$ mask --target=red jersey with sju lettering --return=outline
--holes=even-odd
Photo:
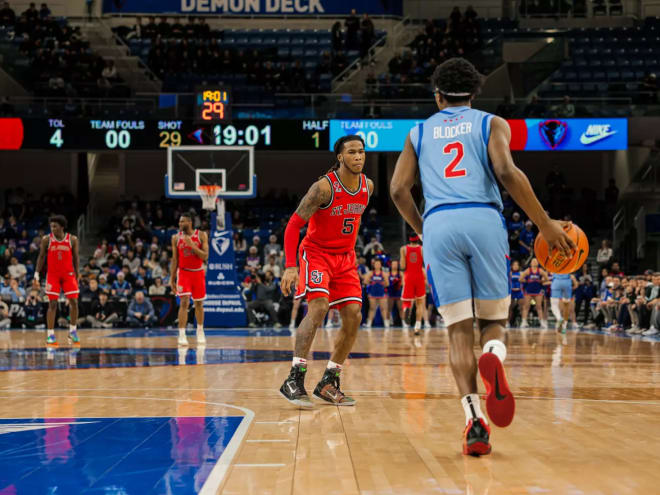
[[[405,278],[415,277],[419,278],[423,278],[424,267],[423,260],[422,245],[406,245],[405,252],[406,262],[405,273]]]
[[[179,231],[177,246],[178,254],[178,268],[187,271],[198,271],[203,269],[203,260],[194,253],[191,247],[187,246],[183,236],[187,235]],[[200,250],[202,245],[200,238],[198,229],[196,229],[190,237],[194,245]]]
[[[64,276],[74,276],[71,235],[67,233],[62,240],[57,240],[52,233],[49,236],[49,240],[47,258],[47,270],[49,274],[56,274]]]
[[[370,197],[368,182],[365,174],[360,174],[359,188],[354,192],[349,191],[341,181],[337,173],[333,171],[323,177],[331,183],[332,197],[328,205],[317,210],[310,218],[307,233],[301,244],[305,248],[317,249],[335,254],[349,252],[354,250],[362,215],[368,204]]]

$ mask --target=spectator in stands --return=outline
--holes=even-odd
[[[11,325],[11,319],[9,316],[9,308],[4,301],[0,300],[0,329],[8,329]]]
[[[27,269],[25,265],[19,262],[16,257],[12,257],[9,265],[7,269],[11,278],[16,280],[20,282],[24,282],[27,274]]]
[[[332,47],[333,51],[337,52],[343,49],[343,35],[340,21],[336,21],[333,25],[331,29]]]
[[[361,48],[360,50],[362,58],[366,58],[368,54],[370,46],[375,42],[375,27],[373,22],[367,13],[364,13],[362,19],[360,23],[361,43]]]
[[[514,259],[519,259],[519,252],[520,246],[519,242],[520,238],[520,233],[526,228],[522,220],[519,212],[513,212],[511,219],[507,222],[507,226],[510,249],[511,254]]]
[[[91,308],[90,314],[83,318],[83,320],[80,324],[88,323],[93,328],[112,328],[114,322],[118,320],[118,314],[108,296],[108,292],[101,292],[97,300],[94,301]]]
[[[242,232],[238,231],[239,232],[234,232],[233,237],[233,248],[236,253],[242,253],[247,251],[247,245],[246,241],[243,236]]]
[[[126,256],[123,260],[123,266],[128,266],[130,273],[134,275],[138,272],[137,271],[141,264],[141,260],[135,257],[135,254],[133,250],[128,250]]]
[[[474,21],[477,19],[478,15],[476,11],[473,7],[472,5],[468,5],[464,14],[464,18],[467,20],[471,20]]]
[[[624,273],[621,269],[619,263],[615,260],[612,264],[609,274],[614,277],[620,277],[618,278],[626,277]]]
[[[88,307],[90,308],[93,303],[98,297],[100,293],[99,285],[96,279],[93,278],[89,280],[88,284],[82,286],[80,291],[79,298],[81,307]]]
[[[40,7],[39,14],[39,18],[43,20],[48,19],[51,15],[51,11],[48,7],[46,3],[42,3]]]
[[[378,240],[376,236],[372,236],[369,243],[364,246],[362,253],[366,258],[366,262],[370,262],[371,258],[379,251],[384,251],[384,247]]]
[[[277,236],[272,233],[269,237],[269,242],[265,245],[264,250],[265,256],[269,256],[273,254],[277,255],[282,249],[280,244],[277,241]]]
[[[15,12],[10,7],[9,2],[4,2],[3,7],[0,11],[0,25],[7,26],[11,26],[15,23],[16,17]]]
[[[562,102],[557,108],[557,116],[563,118],[570,118],[575,116],[575,107],[570,98],[570,96],[566,95],[563,98]]]
[[[544,117],[547,111],[545,105],[539,101],[538,95],[533,95],[528,105],[524,109],[523,114],[525,118],[534,117]]]
[[[0,296],[4,299],[12,302],[13,303],[24,303],[26,294],[24,287],[20,286],[18,281],[12,278],[9,283],[9,287],[3,287],[0,292]]]
[[[275,310],[274,303],[278,299],[279,288],[274,279],[273,273],[268,271],[263,276],[257,273],[250,292],[254,293],[255,299],[247,303],[247,314],[250,327],[256,327],[256,317],[253,311],[266,311],[269,315],[272,323],[276,329],[282,327],[277,319],[277,315]]]
[[[21,15],[25,16],[30,23],[34,23],[38,20],[39,16],[39,11],[38,11],[34,2],[30,2],[28,9],[21,14]]]
[[[155,17],[149,17],[149,21],[142,31],[142,37],[152,39],[158,35],[158,28],[155,21]]]
[[[39,292],[36,290],[31,290],[24,304],[25,321],[26,328],[45,328],[45,317],[43,304],[39,297]]]
[[[601,269],[609,267],[610,262],[613,256],[613,251],[609,244],[609,240],[603,239],[601,244],[601,248],[597,251],[597,263]]]
[[[205,17],[200,17],[199,19],[198,30],[198,36],[203,39],[207,39],[210,38],[211,33],[210,26],[208,25]]]
[[[261,265],[261,258],[258,253],[258,250],[256,246],[251,246],[248,251],[248,255],[246,259],[246,269],[249,268],[259,269]]]
[[[652,279],[652,284],[647,286],[645,289],[644,298],[642,302],[644,306],[644,316],[643,327],[644,329],[648,323],[648,330],[645,330],[641,333],[646,336],[650,336],[658,334],[660,330],[660,273],[654,273]]]
[[[162,296],[166,294],[168,287],[164,285],[161,277],[156,277],[153,284],[149,287],[149,296]]]
[[[281,275],[281,267],[277,264],[275,256],[271,254],[267,256],[268,262],[264,265],[263,270],[264,272],[269,271],[272,273],[275,279],[280,279]]]
[[[526,260],[533,255],[533,250],[534,240],[536,235],[533,229],[533,224],[529,219],[525,223],[525,229],[520,233],[519,238],[519,252],[522,259]]]
[[[360,21],[356,14],[356,10],[352,9],[350,14],[345,21],[346,33],[347,33],[346,40],[347,50],[354,50],[358,48],[358,32],[360,28]]]
[[[179,21],[180,17],[175,17],[170,29],[170,36],[174,38],[183,38],[184,36],[184,27]]]
[[[140,291],[137,291],[127,310],[127,321],[129,325],[134,327],[141,326],[148,328],[156,322],[155,313],[153,306],[150,300],[145,297],[144,292]]]
[[[263,246],[261,243],[261,239],[258,235],[254,235],[252,239],[252,243],[249,249],[251,252],[253,247],[257,249],[257,254],[261,260],[260,263],[261,265],[263,260],[264,250]]]
[[[161,20],[159,24],[158,22],[157,31],[159,36],[163,38],[168,38],[170,35],[171,27],[169,23],[167,22],[167,18],[165,17],[161,17]]]
[[[124,272],[120,271],[116,274],[117,279],[112,283],[112,295],[119,300],[127,301],[130,296],[132,291],[132,287],[130,283],[126,280]]]

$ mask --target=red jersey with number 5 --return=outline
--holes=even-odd
[[[62,240],[57,240],[52,233],[49,236],[49,240],[47,258],[47,269],[49,274],[58,274],[62,276],[74,276],[71,235],[68,232]]]
[[[352,192],[345,187],[337,173],[333,171],[323,177],[331,183],[332,197],[329,204],[320,208],[310,217],[307,233],[302,242],[302,246],[334,253],[344,253],[354,250],[362,215],[368,204],[370,197],[369,188],[366,176],[361,173],[358,190]]]

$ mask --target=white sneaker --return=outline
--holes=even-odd
[[[403,321],[402,322],[402,328],[405,329],[409,329],[410,327],[410,326],[407,322]]]
[[[425,321],[424,323],[424,327],[425,329],[429,329],[432,328],[432,327],[429,321]]]
[[[366,321],[363,326],[365,327],[363,328],[368,328],[368,329],[372,327],[372,322],[370,321]]]
[[[646,329],[638,328],[640,327],[635,327],[635,329],[630,333],[636,334],[640,334],[647,330]]]
[[[540,322],[541,328],[547,329],[548,328],[548,324],[547,320],[543,320]]]
[[[178,345],[181,346],[188,346],[188,342],[186,337],[185,334],[183,335],[179,335],[178,340]]]
[[[384,323],[384,327],[387,328],[391,328],[391,322],[390,320],[386,320]]]
[[[291,321],[288,328],[291,330],[294,330],[295,328],[295,321]]]
[[[328,329],[333,327],[333,324],[331,320],[328,320],[326,323],[325,328]]]
[[[649,330],[645,331],[642,335],[646,336],[650,336],[655,335],[659,333],[659,330],[654,327],[650,327]]]
[[[201,331],[197,331],[196,336],[197,344],[203,345],[206,344],[205,332],[203,330],[200,332]]]
[[[521,323],[519,328],[521,329],[525,329],[529,328],[528,322],[524,320]]]

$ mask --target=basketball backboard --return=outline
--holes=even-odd
[[[254,171],[254,149],[250,146],[180,146],[167,148],[167,173],[165,177],[165,188],[167,197],[176,198],[199,198],[198,188],[202,185],[218,185],[222,187],[222,191],[218,196],[223,199],[243,199],[256,197],[256,177]]]

